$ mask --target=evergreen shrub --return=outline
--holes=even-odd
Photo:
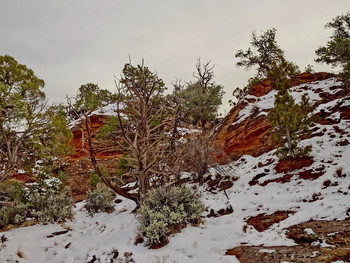
[[[68,188],[64,188],[64,189],[58,192],[53,190],[49,190],[42,194],[34,193],[30,195],[30,200],[31,216],[33,217],[41,223],[47,223],[62,222],[66,219],[73,217],[72,208],[72,201],[70,197]]]
[[[182,227],[189,223],[199,222],[201,215],[205,208],[202,202],[201,202],[199,194],[185,186],[163,188],[159,188],[149,191],[138,211],[138,216],[140,223],[139,229],[148,239],[147,244],[150,246],[163,243],[167,236],[172,233],[172,231]]]
[[[0,201],[3,201],[0,205],[0,228],[10,224],[18,225],[29,219],[35,220],[41,223],[46,223],[61,222],[72,217],[72,202],[69,188],[60,187],[56,188],[57,186],[52,187],[49,185],[40,182],[40,192],[37,185],[32,187],[31,189],[26,189],[22,183],[8,180],[0,184]]]
[[[115,196],[114,195],[110,190],[106,189],[96,189],[94,190],[90,190],[87,194],[86,203],[85,207],[90,215],[93,215],[94,213],[101,212],[105,212],[111,209],[113,209],[114,205],[113,201],[114,201]]]

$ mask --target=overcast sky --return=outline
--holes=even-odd
[[[303,70],[307,64],[313,64],[316,71],[332,71],[330,67],[314,63],[315,49],[327,42],[331,33],[330,29],[324,29],[324,25],[338,15],[350,12],[350,0],[159,0],[0,0],[0,55],[11,55],[20,63],[26,65],[33,70],[37,76],[45,81],[45,91],[50,102],[63,102],[66,95],[73,96],[81,85],[89,82],[98,84],[100,88],[114,90],[114,76],[119,76],[124,64],[128,62],[130,55],[134,64],[140,63],[143,57],[146,65],[163,79],[169,88],[176,77],[188,81],[193,80],[192,74],[195,69],[195,62],[200,57],[204,60],[211,60],[214,65],[215,82],[224,86],[226,92],[222,112],[229,110],[228,103],[234,88],[243,87],[254,72],[235,67],[236,60],[234,56],[237,50],[248,48],[252,31],[259,33],[273,27],[277,29],[277,40],[289,60],[296,62]]]

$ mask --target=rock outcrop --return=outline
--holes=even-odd
[[[69,175],[68,183],[72,190],[72,194],[76,202],[77,201],[82,200],[89,188],[89,183],[90,174],[93,170],[89,156],[87,140],[87,134],[83,124],[78,122],[71,129],[73,136],[69,142],[75,149],[73,153],[67,157],[67,163],[64,168],[64,172]],[[92,134],[94,154],[100,166],[106,170],[112,175],[115,175],[117,168],[116,161],[122,154],[119,148],[120,148],[117,141],[108,139],[97,139],[96,137],[102,127],[108,122],[109,116],[101,114],[95,114],[90,116],[89,122]]]
[[[247,154],[255,157],[260,155],[273,149],[277,146],[270,138],[270,131],[271,127],[268,122],[266,117],[269,109],[273,107],[273,97],[271,84],[269,80],[264,80],[250,90],[246,97],[241,100],[229,113],[223,120],[222,124],[218,131],[216,141],[222,148],[225,153],[230,156],[232,160],[237,160],[243,155]],[[333,74],[321,72],[313,74],[309,73],[303,73],[292,78],[292,83],[293,87],[298,86],[300,92],[307,89],[307,83],[325,80],[334,77]],[[317,105],[328,102],[345,94],[334,94],[331,97],[330,94],[319,91],[322,99],[316,102]],[[345,106],[341,113],[343,118],[349,116],[349,108]],[[330,116],[331,112],[324,113],[323,120]],[[262,103],[271,104],[265,107],[259,107]],[[268,99],[269,94],[271,94]],[[321,113],[316,114],[321,115]]]

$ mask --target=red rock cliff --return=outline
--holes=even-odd
[[[271,141],[269,132],[271,128],[267,120],[266,116],[268,109],[261,110],[253,105],[259,101],[261,97],[271,92],[272,88],[269,80],[264,80],[249,91],[248,95],[235,106],[223,120],[222,124],[218,131],[216,141],[227,155],[228,155],[234,160],[238,159],[243,155],[247,155],[258,156],[275,148],[276,145]],[[315,74],[305,73],[298,75],[292,78],[292,85],[294,86],[315,81],[319,81],[334,77],[333,74],[320,72]],[[242,110],[250,109],[248,116],[241,117]],[[261,114],[262,112],[266,112],[266,114]]]

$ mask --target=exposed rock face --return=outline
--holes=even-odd
[[[265,263],[294,262],[303,262],[307,263],[322,262],[349,262],[350,254],[349,246],[350,242],[349,228],[350,220],[348,219],[341,221],[312,221],[296,225],[288,228],[287,231],[287,237],[294,240],[297,244],[296,246],[275,246],[271,247],[263,246],[241,246],[230,249],[226,252],[226,255],[234,255],[243,263],[254,263],[258,262]],[[322,247],[314,245],[317,242],[327,242],[328,244],[332,244],[332,247]]]
[[[89,188],[89,183],[88,183],[92,170],[92,166],[89,157],[87,139],[87,134],[82,122],[74,126],[72,129],[73,136],[69,142],[71,144],[76,148],[73,154],[67,157],[68,163],[64,168],[64,172],[69,175],[68,183],[72,190],[72,194],[75,201],[81,200],[85,198],[85,195]],[[117,168],[116,163],[116,159],[122,155],[117,142],[112,140],[102,139],[97,140],[96,137],[102,126],[107,123],[109,116],[103,115],[91,115],[89,122],[91,128],[93,141],[93,147],[96,158],[100,166],[108,170],[111,175],[115,175]]]
[[[98,140],[98,143],[95,139],[102,126],[106,124],[109,117],[105,115],[91,115],[89,121],[92,133],[94,150],[97,159],[111,159],[119,157],[121,153],[118,149],[118,144],[109,140],[108,141],[104,140]],[[87,139],[87,134],[82,123],[74,126],[72,129],[73,136],[69,142],[71,144],[75,146],[75,151],[72,155],[68,156],[68,160],[71,162],[80,160],[84,158],[88,157],[88,147],[86,137]]]
[[[262,108],[257,106],[263,103],[270,103],[267,98],[271,94],[269,98],[271,101],[273,97],[271,84],[269,80],[265,80],[252,88],[244,99],[240,101],[236,107],[234,107],[224,119],[223,123],[219,129],[216,142],[221,146],[224,152],[234,160],[238,159],[243,155],[251,155],[255,157],[260,155],[277,147],[270,139],[270,131],[271,127],[268,122],[266,117],[269,109],[273,107],[273,103],[270,105]],[[307,83],[311,82],[324,80],[334,77],[333,74],[321,72],[313,74],[309,73],[303,73],[292,78],[292,86],[297,86],[300,92],[308,90]],[[322,100],[316,102],[316,105],[328,102],[344,95],[345,94],[331,94],[326,93],[322,94],[319,90]],[[342,117],[347,117],[349,114],[348,106],[341,110]],[[322,119],[326,119],[332,112],[325,113]]]

